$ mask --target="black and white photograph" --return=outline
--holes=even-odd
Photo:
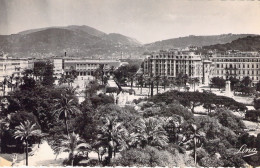
[[[65,167],[69,166],[80,167],[232,167],[260,167],[260,0],[0,0],[0,167]]]

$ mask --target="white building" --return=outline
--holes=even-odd
[[[3,54],[1,55],[0,56],[0,81],[1,83],[4,79],[4,78],[12,76],[21,76],[22,72],[26,69],[32,68],[33,67],[33,63],[32,60],[24,58],[14,58],[6,57],[8,56]]]

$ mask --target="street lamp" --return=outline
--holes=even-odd
[[[25,148],[26,150],[26,142],[24,140],[22,144],[23,144],[23,146],[24,152],[23,150],[24,154],[26,153]],[[26,163],[26,158],[25,161]],[[24,165],[26,164],[25,162]]]

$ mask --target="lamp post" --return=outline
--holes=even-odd
[[[24,140],[22,144],[23,144],[23,147],[24,151],[22,152],[26,153],[25,149],[26,151],[26,142]],[[27,164],[27,160],[26,158],[26,163],[25,163],[27,166],[28,162]]]
[[[197,135],[197,126],[194,124],[191,125],[191,126],[193,130],[193,141],[194,149],[193,147],[194,153],[194,158],[195,166],[197,164],[197,160],[196,149],[197,144],[200,140],[200,137],[198,133]]]

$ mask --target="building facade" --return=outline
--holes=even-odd
[[[106,60],[96,59],[98,60],[90,59],[73,59],[59,58],[55,58],[54,60],[53,58],[54,68],[54,73],[57,77],[58,76],[62,74],[69,75],[75,70],[76,71],[78,76],[85,76],[94,75],[94,73],[98,67],[99,68],[101,64],[102,65],[104,66],[104,71],[109,71],[113,66],[115,70],[117,68],[121,65],[121,62],[118,60]]]
[[[7,77],[13,76],[13,77],[17,76],[21,76],[23,71],[27,69],[29,69],[33,68],[33,60],[25,58],[12,58],[8,57],[5,55],[1,55],[0,58],[0,82],[4,82],[2,81]]]
[[[212,59],[211,59],[214,65],[214,70],[212,74],[212,77],[220,77],[224,79],[228,79],[231,77],[238,78],[236,79],[242,80],[244,77],[249,76],[253,83],[257,83],[260,79],[260,54],[257,52],[250,52],[230,51],[225,52],[227,53],[221,54],[219,53],[213,54]]]
[[[168,51],[161,51],[157,53],[153,53],[147,56],[144,61],[144,75],[162,76],[166,76],[169,78],[173,78],[177,77],[179,73],[186,74],[191,78],[199,78],[201,83],[208,85],[212,77],[220,77],[227,80],[232,77],[242,80],[244,77],[249,76],[253,83],[257,83],[260,79],[260,54],[257,52],[248,52],[232,51],[228,51],[224,53],[215,53],[210,57],[205,57],[192,51],[172,50]]]
[[[171,50],[169,51],[161,51],[158,53],[154,53],[146,57],[144,61],[144,74],[146,75],[161,76],[166,76],[169,78],[175,78],[179,73],[186,74],[192,78],[198,78],[202,81],[202,74],[203,66],[202,59],[201,55],[194,53],[196,52],[190,51],[185,51]]]

